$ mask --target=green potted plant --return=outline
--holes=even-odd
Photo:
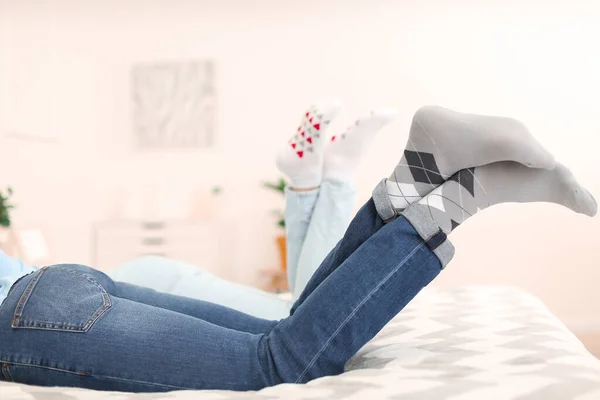
[[[0,190],[0,244],[7,241],[9,233],[9,229],[11,226],[10,210],[16,207],[9,201],[13,194],[13,191],[11,187],[9,187],[4,191]]]
[[[280,234],[276,238],[277,243],[281,260],[281,265],[284,271],[287,269],[287,253],[286,251],[285,220],[283,211],[278,209],[279,210],[273,210],[273,212],[277,217],[277,225],[281,230]],[[263,185],[265,188],[270,189],[284,195],[287,183],[284,179],[280,177],[276,182],[264,182]]]

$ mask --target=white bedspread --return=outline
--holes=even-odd
[[[289,400],[312,399],[391,399],[480,400],[484,399],[539,400],[565,399],[574,400],[600,400],[600,361],[589,354],[572,333],[536,298],[515,288],[497,287],[468,287],[451,290],[425,290],[374,339],[363,348],[347,365],[347,372],[339,376],[322,378],[303,385],[282,385],[255,392],[196,391],[161,394],[136,394],[97,392],[77,389],[32,387],[13,383],[0,382],[0,400],[104,399],[118,400],[165,399],[281,399]]]

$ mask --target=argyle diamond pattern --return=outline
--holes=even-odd
[[[426,196],[417,204],[412,205],[415,207],[426,207],[427,211],[431,217],[440,227],[445,233],[449,233],[457,227],[468,218],[484,208],[488,207],[489,203],[485,189],[477,178],[477,168],[469,168],[460,171],[452,176],[443,184]]]
[[[448,180],[452,180],[457,182],[463,187],[474,197],[475,195],[474,189],[475,179],[474,180],[475,174],[475,168],[469,168],[460,171],[450,177]]]
[[[392,176],[386,183],[386,188],[389,195],[395,208],[401,210],[424,197],[437,187],[444,183],[445,178],[440,171],[434,155],[431,153],[413,150],[405,150],[403,155]]]
[[[406,150],[405,150],[404,155],[407,164],[413,177],[416,182],[427,183],[434,185],[439,185],[443,183],[444,179],[440,173],[434,155],[430,153]]]

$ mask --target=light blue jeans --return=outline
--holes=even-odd
[[[351,220],[355,197],[355,189],[351,183],[324,179],[319,189],[306,192],[296,192],[288,189],[285,194],[286,204],[285,216],[286,224],[288,280],[293,299],[297,299],[320,264],[343,236]],[[156,256],[148,256],[135,259],[125,263],[108,273],[113,280],[147,287],[162,292],[215,303],[261,318],[278,320],[288,316],[293,303],[274,294],[265,292],[252,287],[231,282],[218,277],[199,267],[184,262]]]

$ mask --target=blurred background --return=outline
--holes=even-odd
[[[5,248],[12,241],[24,257],[35,263],[77,262],[108,270],[126,259],[144,254],[165,255],[193,263],[231,280],[267,288],[281,266],[277,237],[282,234],[272,210],[283,209],[283,197],[262,185],[280,178],[274,163],[276,153],[294,131],[304,110],[318,98],[332,96],[343,100],[346,110],[332,123],[332,133],[343,130],[358,117],[379,106],[398,108],[400,116],[380,133],[362,163],[357,177],[358,205],[368,199],[374,184],[391,173],[404,148],[413,112],[423,104],[437,104],[467,112],[510,116],[520,119],[596,196],[600,198],[600,51],[600,3],[596,1],[482,0],[478,1],[406,0],[46,0],[0,1],[0,191],[11,186],[10,232],[4,231]],[[433,285],[450,286],[476,284],[517,285],[539,296],[576,334],[600,334],[600,218],[589,219],[552,204],[500,205],[469,221],[452,235],[458,255]]]

